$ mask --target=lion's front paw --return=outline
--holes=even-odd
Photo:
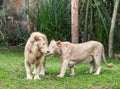
[[[63,76],[61,75],[57,75],[57,77],[63,78]]]
[[[41,75],[45,75],[45,73],[43,72],[38,73]]]
[[[32,76],[30,75],[28,76],[27,77],[28,80],[32,80]]]
[[[33,71],[32,74],[35,74],[35,71]]]
[[[94,73],[94,75],[99,75],[99,73]]]
[[[75,76],[75,74],[73,73],[71,73],[70,76]]]
[[[40,79],[38,75],[34,77],[34,80],[40,80],[41,78]]]

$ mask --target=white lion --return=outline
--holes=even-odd
[[[49,47],[48,50],[49,48],[48,54],[52,54],[51,55],[55,53],[56,52],[60,54],[62,62],[62,66],[60,74],[59,73],[58,77],[63,77],[65,74],[66,69],[69,65],[71,71],[71,75],[75,75],[74,68],[72,67],[76,64],[85,62],[90,63],[91,67],[90,65],[90,72],[91,74],[94,70],[96,65],[97,69],[97,70],[95,74],[99,75],[101,71],[101,60],[102,56],[105,63],[108,67],[112,67],[113,65],[112,63],[108,64],[106,61],[104,52],[104,48],[102,44],[100,42],[94,41],[90,41],[78,44],[74,44],[69,42],[64,42],[52,40],[50,43]]]
[[[24,61],[26,70],[27,78],[28,79],[32,79],[32,76],[30,71],[31,69],[31,65],[34,65],[34,69],[33,73],[35,74],[34,79],[40,79],[39,76],[39,74],[45,75],[45,55],[47,52],[48,47],[48,43],[46,35],[39,32],[33,32],[30,36],[25,46],[25,52],[24,50],[25,59],[25,63]]]

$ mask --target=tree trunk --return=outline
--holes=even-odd
[[[78,6],[79,0],[71,0],[71,33],[72,39],[72,43],[78,43],[79,41],[79,35],[78,22]]]
[[[26,9],[25,8],[26,2],[25,0],[22,0],[22,8]]]
[[[109,36],[109,44],[108,44],[109,46],[108,50],[109,54],[108,52],[110,58],[111,56],[112,58],[113,53],[113,49],[112,51],[113,46],[114,32],[115,24],[117,13],[119,2],[119,0],[116,0],[115,2],[113,14],[112,19],[110,31]]]

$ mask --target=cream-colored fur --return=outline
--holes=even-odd
[[[27,79],[32,79],[32,76],[30,71],[31,69],[31,65],[34,65],[34,69],[33,73],[35,74],[34,79],[40,79],[39,76],[39,74],[45,75],[45,55],[47,52],[48,47],[48,43],[46,35],[39,32],[33,32],[30,36],[25,46],[25,52],[24,50],[25,59],[24,64],[25,62],[25,67],[26,71]]]
[[[76,64],[85,62],[90,63],[90,73],[94,73],[93,72],[95,68],[96,65],[97,69],[95,73],[95,74],[99,75],[101,71],[101,60],[102,56],[105,63],[108,67],[112,67],[113,65],[112,63],[108,64],[106,61],[104,52],[104,48],[102,44],[100,42],[94,41],[90,41],[78,44],[74,44],[69,42],[63,42],[52,40],[50,43],[49,48],[47,49],[49,49],[48,53],[50,54],[54,54],[56,52],[60,54],[62,62],[62,66],[60,74],[59,73],[58,77],[63,77],[65,74],[66,69],[69,65],[71,72],[70,76],[71,75],[75,75],[74,68],[72,67]]]

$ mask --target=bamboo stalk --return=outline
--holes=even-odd
[[[114,34],[115,24],[116,18],[118,9],[119,1],[120,0],[116,0],[115,2],[114,9],[112,17],[111,25],[110,29],[109,38],[109,45],[108,43],[109,47],[108,50],[109,54],[108,52],[110,58],[111,56],[112,58],[113,53],[113,49],[112,51],[113,45]]]

